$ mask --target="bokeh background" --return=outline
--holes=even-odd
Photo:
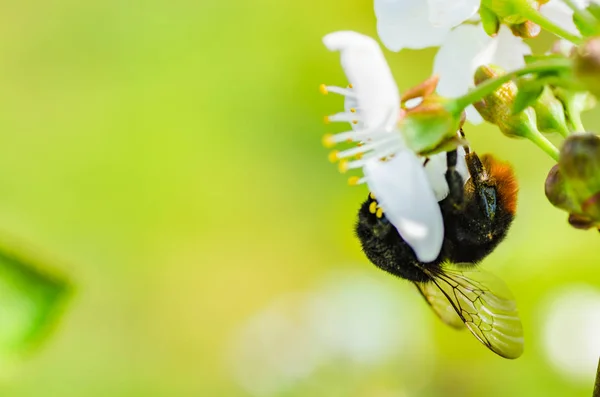
[[[340,109],[342,99],[318,94],[319,83],[346,84],[337,54],[326,52],[320,38],[331,30],[350,29],[375,36],[375,21],[371,1],[207,1],[33,0],[2,3],[0,22],[0,229],[22,240],[29,251],[48,259],[43,265],[68,276],[76,290],[60,322],[41,347],[0,376],[1,396],[429,396],[590,396],[600,343],[600,255],[598,233],[571,230],[565,216],[544,200],[543,183],[552,161],[528,142],[505,139],[492,126],[465,127],[473,147],[480,152],[492,152],[514,164],[521,186],[518,215],[508,239],[482,265],[505,280],[517,298],[525,330],[526,353],[516,361],[503,360],[484,348],[468,333],[455,331],[438,322],[412,286],[379,271],[364,258],[352,231],[356,211],[367,192],[365,187],[349,188],[319,143],[326,130],[321,118]],[[430,76],[434,50],[386,53],[401,91]],[[585,118],[591,129],[600,124],[598,111]],[[540,51],[550,44],[549,38],[538,45]]]

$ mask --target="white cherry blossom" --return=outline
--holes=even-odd
[[[404,48],[418,49],[440,45],[450,30],[473,16],[479,8],[480,0],[375,0],[374,5],[377,22],[378,35],[386,47],[393,51],[399,51]]]
[[[448,187],[444,177],[446,165],[444,154],[433,156],[427,168],[423,167],[424,159],[420,158],[406,146],[403,134],[397,123],[403,115],[400,105],[400,96],[391,72],[378,44],[371,38],[352,31],[338,31],[325,36],[323,40],[327,49],[341,52],[341,63],[350,83],[348,88],[322,86],[322,91],[345,95],[345,111],[326,118],[330,122],[349,122],[352,127],[349,131],[323,137],[327,147],[344,142],[356,142],[356,146],[340,152],[336,151],[332,153],[333,160],[340,160],[340,170],[362,169],[364,176],[353,179],[353,184],[366,183],[376,199],[385,216],[396,228],[401,236],[413,249],[420,260],[426,262],[433,261],[439,255],[444,235],[443,220],[438,202],[448,194]],[[461,151],[459,170],[466,180],[468,173]]]

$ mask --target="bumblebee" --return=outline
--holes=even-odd
[[[436,259],[428,263],[419,261],[411,247],[402,238],[378,206],[376,198],[371,193],[360,209],[355,230],[365,254],[371,262],[388,273],[413,282],[436,314],[447,324],[455,328],[467,328],[481,343],[500,356],[511,359],[519,357],[523,351],[523,332],[515,301],[503,281],[476,266],[493,251],[506,236],[515,216],[518,186],[512,168],[488,154],[480,157],[465,146],[465,159],[470,176],[466,183],[456,169],[458,155],[456,149],[446,153],[447,168],[445,178],[449,188],[449,195],[439,203],[444,223],[444,239],[440,253]]]

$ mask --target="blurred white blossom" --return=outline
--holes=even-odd
[[[558,372],[572,380],[588,384],[590,380],[594,378],[600,354],[600,289],[587,284],[577,284],[566,287],[554,293],[548,300],[543,311],[542,338],[546,354],[550,362]]]
[[[234,380],[248,393],[255,396],[269,396],[276,395],[317,375],[318,370],[328,365],[345,365],[349,371],[381,366],[400,356],[403,363],[410,364],[398,369],[404,384],[414,389],[422,387],[430,379],[435,356],[431,328],[432,316],[409,294],[404,298],[395,287],[396,279],[389,283],[379,281],[361,272],[339,271],[328,276],[316,287],[304,292],[288,293],[277,298],[255,314],[242,325],[233,336],[229,347],[228,362]]]

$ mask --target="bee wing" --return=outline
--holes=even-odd
[[[503,357],[513,359],[519,357],[523,352],[524,346],[523,331],[515,300],[504,282],[491,274],[473,268],[465,270],[445,267],[444,269],[431,274],[432,280],[430,289],[437,287],[446,300],[441,299],[439,294],[435,295],[436,299],[428,301],[443,320],[447,322],[441,314],[449,311],[448,304],[452,307],[466,326],[475,337],[492,351]]]
[[[432,282],[423,283],[415,282],[415,284],[420,293],[440,319],[445,323],[450,326],[457,329],[462,329],[466,327],[464,322],[442,291]]]

